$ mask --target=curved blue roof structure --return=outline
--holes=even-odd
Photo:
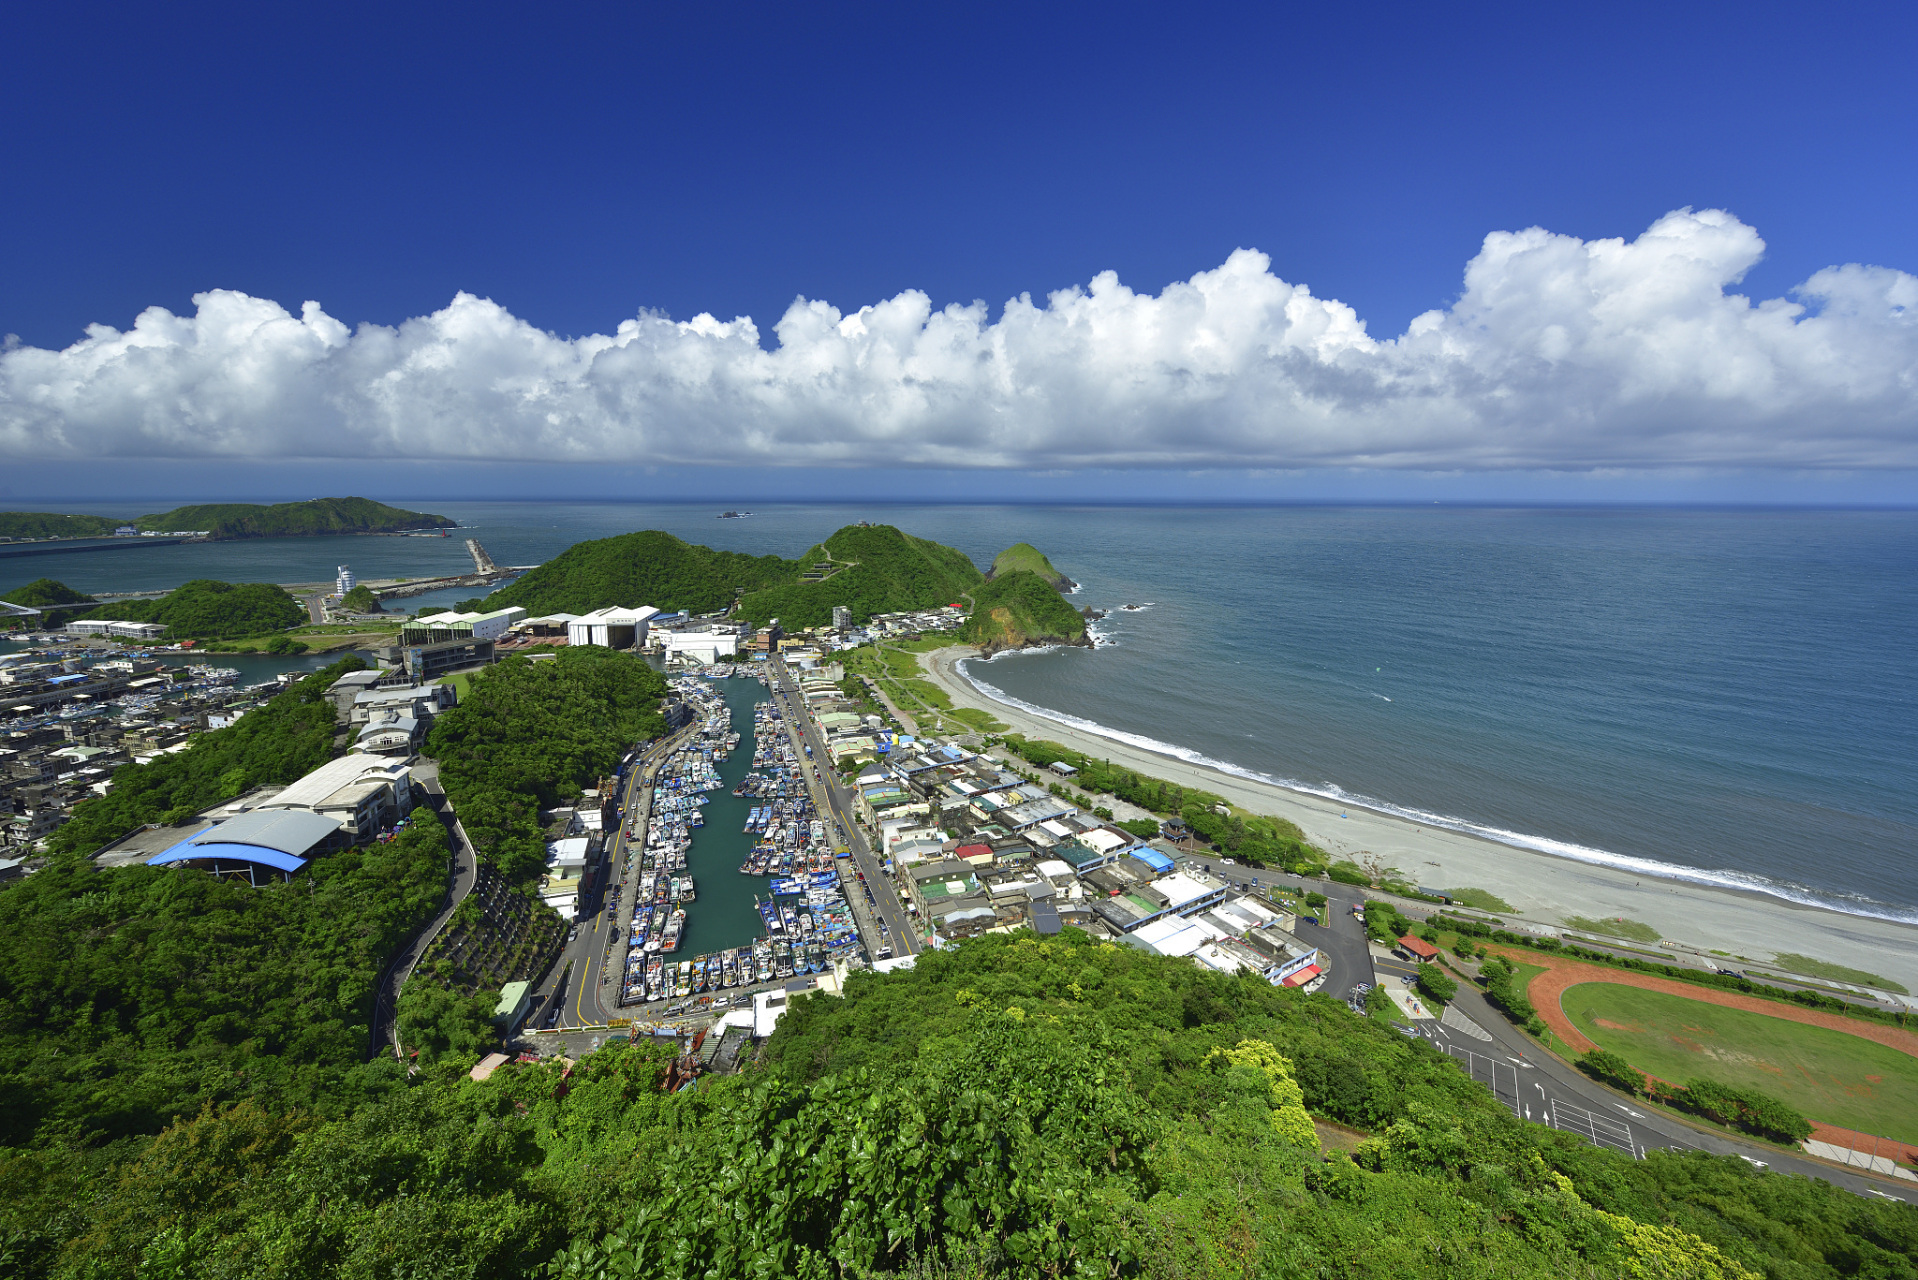
[[[180,843],[148,860],[148,865],[156,866],[197,859],[215,859],[259,864],[289,873],[302,869],[306,864],[306,859],[254,845],[218,842],[196,843],[190,839]]]
[[[337,820],[301,810],[256,810],[216,824],[150,858],[147,865],[158,866],[198,860],[237,862],[267,867],[288,874],[302,869],[316,850],[322,849],[342,826]]]

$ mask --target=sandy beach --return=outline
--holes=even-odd
[[[1918,993],[1918,927],[1801,905],[1765,895],[1648,876],[1502,844],[1443,828],[1423,827],[1392,815],[1237,776],[1111,738],[992,699],[954,670],[956,663],[977,654],[972,648],[955,647],[919,655],[926,674],[960,706],[982,708],[1026,736],[1048,739],[1144,773],[1216,793],[1251,812],[1279,816],[1298,824],[1311,842],[1342,858],[1372,854],[1401,869],[1411,882],[1442,889],[1473,887],[1489,890],[1519,909],[1505,918],[1558,926],[1567,916],[1618,917],[1644,922],[1674,942],[1767,963],[1779,952],[1794,952],[1881,975]]]

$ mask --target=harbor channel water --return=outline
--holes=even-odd
[[[721,693],[731,711],[733,729],[741,735],[740,744],[717,766],[722,785],[710,794],[704,809],[705,825],[693,831],[686,867],[695,880],[697,898],[688,908],[680,948],[669,958],[680,961],[727,948],[746,946],[765,933],[754,899],[770,893],[768,877],[740,875],[738,868],[753,848],[756,838],[743,829],[755,800],[730,794],[751,771],[755,745],[753,735],[755,705],[770,698],[765,688],[755,679],[729,678],[707,682]]]

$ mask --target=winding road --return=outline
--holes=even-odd
[[[476,853],[453,812],[437,776],[437,761],[424,760],[412,770],[415,782],[447,830],[453,850],[446,896],[440,912],[394,955],[382,973],[376,999],[367,1054],[370,1061],[389,1045],[397,1057],[405,1057],[396,1028],[397,1005],[400,992],[421,958],[472,889],[477,877]]]

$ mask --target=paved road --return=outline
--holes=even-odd
[[[446,827],[453,850],[447,894],[440,912],[393,957],[382,975],[376,999],[368,1051],[369,1058],[379,1055],[383,1045],[390,1045],[398,1056],[404,1056],[396,1031],[397,1003],[401,990],[424,953],[471,890],[477,877],[477,857],[437,778],[437,762],[426,761],[414,768],[416,783],[426,795],[428,804]]]
[[[916,954],[924,948],[914,923],[853,816],[853,798],[837,783],[825,742],[805,708],[804,700],[781,659],[770,660],[773,690],[801,760],[808,760],[803,747],[810,745],[813,753],[808,762],[819,769],[820,781],[814,783],[808,769],[808,784],[813,790],[816,811],[829,818],[852,851],[852,861],[873,894],[876,918],[886,926],[879,938],[866,937],[868,955],[877,959],[882,946],[890,944],[895,957]],[[867,910],[863,895],[848,887],[848,900],[854,902],[856,917]]]
[[[1420,1021],[1416,1032],[1460,1063],[1461,1067],[1522,1118],[1583,1136],[1597,1144],[1639,1156],[1652,1149],[1699,1150],[1761,1162],[1775,1172],[1821,1178],[1859,1194],[1887,1196],[1918,1204],[1918,1190],[1763,1146],[1741,1142],[1715,1132],[1695,1128],[1652,1110],[1590,1079],[1533,1043],[1491,1006],[1481,992],[1463,982],[1452,1006],[1491,1036],[1488,1042],[1442,1022]],[[1380,982],[1397,983],[1416,972],[1415,965],[1392,958],[1375,959]]]
[[[577,904],[577,924],[525,1026],[540,1027],[556,1001],[561,1003],[560,1026],[604,1025],[610,1018],[631,1015],[618,1007],[618,985],[624,974],[627,933],[620,920],[621,908],[629,908],[634,870],[628,865],[631,855],[643,844],[645,823],[649,815],[652,781],[659,764],[698,732],[697,720],[649,747],[627,773],[620,823],[610,835],[605,854],[606,873],[592,899]],[[628,827],[641,833],[638,844],[626,841],[625,832]]]

